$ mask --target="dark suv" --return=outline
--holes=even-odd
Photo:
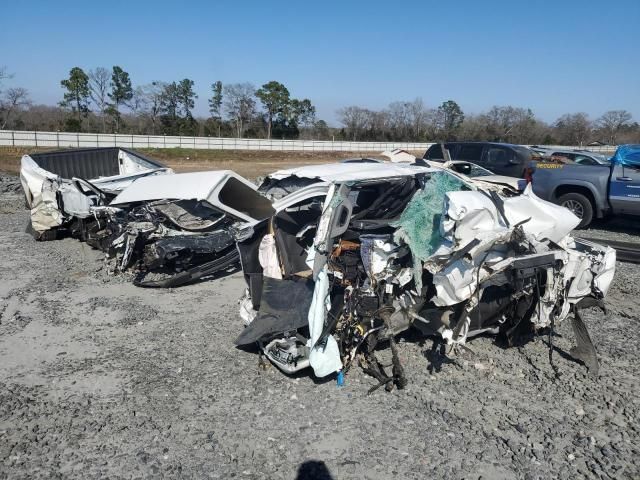
[[[477,164],[491,171],[496,174],[521,178],[527,174],[527,169],[532,166],[532,150],[523,146],[510,144],[486,142],[448,142],[444,144],[449,153],[452,160],[462,160]],[[440,144],[434,144],[424,153],[423,159],[443,163],[444,157]]]

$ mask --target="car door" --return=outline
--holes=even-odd
[[[506,147],[498,145],[489,145],[486,149],[484,160],[480,165],[499,175],[511,176],[521,178],[523,167],[516,163],[516,155],[514,151]]]
[[[609,197],[614,213],[636,215],[640,215],[640,149],[636,159],[627,157],[622,164],[614,158],[614,163],[611,176]]]
[[[433,144],[428,148],[423,157],[423,159],[427,160],[440,162],[444,162],[444,157],[442,153],[441,144]]]
[[[482,161],[483,145],[480,143],[468,143],[464,144],[461,144],[455,153],[454,160],[468,162],[476,164],[480,163]]]
[[[440,143],[432,145],[425,153],[423,159],[436,162],[444,162],[445,158]],[[446,150],[448,150],[450,158],[453,159],[455,158],[456,150],[457,145],[453,143],[447,143],[444,145]]]

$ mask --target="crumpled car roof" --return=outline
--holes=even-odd
[[[428,167],[404,164],[384,163],[334,163],[330,164],[313,165],[277,171],[267,177],[277,180],[293,176],[303,178],[316,178],[328,182],[344,182],[388,177],[409,176],[427,172],[432,172],[437,170]]]

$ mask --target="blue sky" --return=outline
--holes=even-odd
[[[321,117],[336,125],[335,109],[354,104],[379,110],[392,101],[421,97],[429,107],[448,99],[457,101],[465,112],[478,113],[496,104],[529,107],[541,118],[550,122],[563,113],[585,111],[594,118],[609,109],[627,109],[640,122],[640,38],[636,28],[640,23],[640,0],[580,1],[566,0],[544,1],[351,1],[297,2],[211,1],[172,2],[158,1],[27,1],[1,0],[0,63],[16,76],[6,84],[27,87],[36,102],[55,103],[63,96],[59,83],[75,65],[84,68],[118,65],[129,71],[134,84],[192,78],[199,95],[195,112],[206,115],[210,83],[218,79],[226,83],[249,81],[258,86],[272,79],[284,83],[295,97],[312,99]]]

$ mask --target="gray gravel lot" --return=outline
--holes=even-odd
[[[400,352],[410,384],[404,391],[366,393],[375,382],[355,368],[347,375],[345,388],[304,375],[288,378],[272,367],[261,371],[255,351],[234,348],[233,341],[242,328],[236,302],[244,287],[240,274],[172,290],[137,289],[124,278],[108,276],[100,253],[76,241],[35,242],[24,230],[28,217],[15,177],[0,177],[0,463],[0,478],[141,478],[145,477],[260,478],[450,478],[454,479],[501,478],[640,478],[640,347],[638,301],[640,294],[640,266],[619,263],[616,279],[608,297],[608,315],[590,309],[585,318],[602,364],[599,379],[589,378],[585,368],[567,356],[573,340],[569,323],[559,325],[554,360],[561,377],[556,379],[548,360],[548,341],[542,336],[519,348],[503,349],[490,336],[473,339],[468,345],[474,353],[445,362],[429,353],[433,341],[409,334],[400,341]],[[619,231],[598,230],[598,234],[618,239]],[[639,239],[633,230],[625,240]]]
[[[581,235],[596,239],[620,241],[640,244],[640,220],[636,217],[611,217],[613,218],[596,220],[590,228],[578,232],[578,236]]]

